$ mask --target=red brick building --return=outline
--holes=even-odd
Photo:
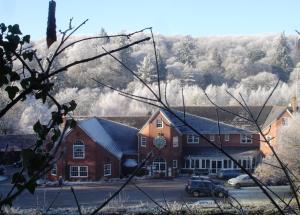
[[[65,136],[62,147],[63,156],[57,163],[51,174],[51,179],[56,179],[60,176],[68,180],[95,180],[112,177],[120,177],[129,173],[140,162],[144,160],[149,152],[153,152],[153,156],[146,164],[149,176],[160,177],[175,177],[181,173],[191,173],[195,171],[207,174],[216,174],[221,169],[237,169],[236,165],[205,140],[197,135],[192,129],[186,126],[171,113],[164,110],[157,110],[152,116],[144,117],[122,117],[90,118],[79,120],[77,127],[73,129]],[[228,106],[216,111],[215,107],[185,107],[186,114],[182,113],[182,108],[173,108],[174,113],[211,141],[222,148],[236,159],[247,169],[253,170],[260,161],[261,157],[270,153],[265,143],[260,136],[255,125],[248,120],[248,115],[242,107]],[[260,127],[274,145],[281,126],[287,123],[293,112],[291,108],[276,106],[266,106],[261,112],[261,107],[251,106],[250,110]]]
[[[138,133],[139,139],[138,150],[139,162],[146,158],[147,154],[151,151],[153,152],[153,158],[148,162],[146,166],[151,176],[175,177],[180,173],[192,173],[195,169],[210,174],[216,174],[219,169],[228,169],[237,168],[230,160],[223,155],[215,148],[210,145],[208,141],[198,136],[193,130],[186,126],[171,113],[164,110],[159,110],[151,116],[147,123],[142,128]],[[260,156],[259,145],[260,147],[259,134],[250,132],[244,129],[240,129],[224,123],[215,121],[210,119],[186,113],[184,117],[183,112],[177,111],[173,111],[177,116],[185,121],[208,139],[213,142],[218,146],[222,147],[243,165],[246,169],[253,169],[256,165]]]
[[[63,151],[62,156],[57,162],[50,175],[51,179],[56,179],[61,176],[65,179],[70,180],[98,180],[102,178],[114,178],[122,176],[126,170],[126,168],[134,167],[138,164],[136,163],[137,153],[137,138],[136,133],[139,131],[135,128],[112,121],[94,117],[80,121],[79,121],[77,126],[66,134],[61,149]]]

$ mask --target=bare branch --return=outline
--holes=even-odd
[[[145,86],[148,88],[148,89],[153,95],[157,100],[158,101],[160,101],[160,99],[147,83],[143,80],[132,70],[126,65],[121,61],[113,55],[112,56],[112,52],[108,52],[103,48],[106,53],[108,54],[114,59],[118,62],[125,68],[136,78]]]
[[[76,195],[73,187],[70,188],[75,200],[78,210],[79,214],[82,215],[81,208]]]
[[[259,113],[256,118],[255,120],[256,122],[259,118],[267,103],[277,88],[279,84],[280,80],[279,78],[276,84],[271,92],[265,101],[259,112]]]
[[[120,37],[124,37],[129,38],[134,35],[138,33],[141,33],[145,31],[146,30],[151,29],[149,28],[144,28],[144,29],[137,31],[134,32],[129,34],[118,34],[114,35],[100,36],[87,37],[79,40],[77,40],[68,44],[61,49],[60,50],[57,54],[59,55],[61,53],[66,49],[78,43],[89,40],[100,39],[109,38]]]
[[[122,185],[118,190],[105,201],[97,208],[91,213],[91,215],[95,215],[96,214],[103,208],[114,198],[128,185],[133,178],[138,172],[145,164],[151,157],[152,155],[152,150],[147,156],[145,160],[136,168],[132,174]]]
[[[154,52],[155,56],[156,67],[157,77],[158,91],[158,95],[159,99],[161,99],[161,95],[160,82],[160,74],[158,62],[158,58],[156,48],[156,44],[154,38],[153,31],[152,33],[152,28],[150,28],[151,35],[152,39]]]
[[[109,85],[105,84],[104,83],[97,80],[93,78],[90,78],[93,80],[101,86],[108,88],[114,91],[118,92],[123,95],[126,95],[137,98],[147,100],[156,102],[156,99],[146,98],[148,97],[139,96],[129,93],[123,91],[113,87]]]
[[[146,192],[137,185],[136,183],[132,182],[131,183],[132,185],[142,193],[150,200],[161,209],[166,212],[170,212],[168,210],[163,207],[155,200]]]

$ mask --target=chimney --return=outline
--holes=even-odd
[[[297,103],[297,99],[296,96],[294,96],[291,98],[290,105],[292,109],[293,113],[298,111],[298,107],[299,108]]]

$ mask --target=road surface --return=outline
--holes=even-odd
[[[76,207],[74,197],[70,190],[70,186],[65,186],[61,188],[57,187],[38,187],[34,195],[33,195],[26,191],[13,203],[15,207],[25,208],[46,207],[56,198],[53,207]],[[154,180],[148,180],[144,181],[140,181],[135,183],[150,196],[158,202],[162,202],[166,201],[171,202],[175,201],[191,203],[199,200],[200,199],[211,199],[208,197],[195,198],[188,195],[184,190],[185,184],[185,180],[158,181]],[[94,206],[99,205],[114,192],[116,191],[121,184],[119,183],[104,183],[106,184],[80,185],[74,186],[77,197],[82,206]],[[267,201],[267,198],[258,187],[248,187],[246,188],[236,189],[232,188],[228,188],[230,194],[241,202],[246,201],[249,203],[256,201]],[[117,200],[125,204],[132,204],[146,201],[150,202],[152,201],[133,185],[128,185],[117,198]],[[274,186],[270,188],[280,196],[282,197],[286,197],[290,196],[289,187],[287,186]],[[0,194],[6,194],[10,188],[9,183],[0,183]]]

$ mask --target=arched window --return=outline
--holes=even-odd
[[[76,159],[84,159],[85,157],[85,146],[83,141],[81,140],[76,140],[74,144],[73,145],[73,158]]]

